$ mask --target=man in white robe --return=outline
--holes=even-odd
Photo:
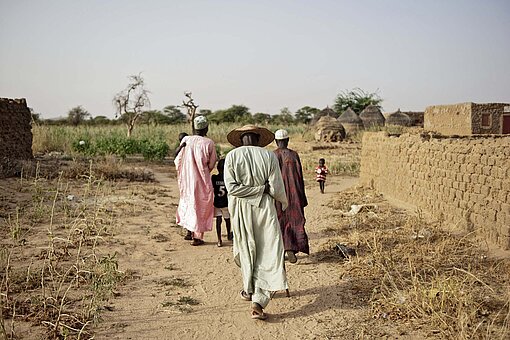
[[[226,139],[237,148],[228,153],[225,160],[224,180],[228,194],[229,208],[234,235],[233,248],[235,262],[240,266],[243,279],[243,290],[241,294],[244,299],[252,301],[251,315],[253,319],[260,319],[265,320],[266,316],[263,310],[269,302],[271,291],[285,290],[288,288],[284,264],[284,247],[275,206],[275,200],[280,202],[284,210],[288,205],[283,181],[278,161],[274,153],[262,148],[274,140],[274,134],[265,128],[248,125],[230,132]]]

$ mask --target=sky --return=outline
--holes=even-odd
[[[128,76],[141,73],[149,90],[152,110],[181,104],[186,91],[191,91],[200,109],[219,110],[235,105],[245,105],[253,112],[276,114],[286,106],[293,112],[304,106],[322,108],[332,105],[339,92],[356,88],[379,93],[384,111],[423,111],[427,106],[465,102],[510,102],[510,0],[327,0],[203,0],[141,0],[0,0],[0,97],[26,98],[28,105],[45,118],[65,116],[71,108],[81,105],[94,116],[114,116],[113,96],[128,85]]]

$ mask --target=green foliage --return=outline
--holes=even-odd
[[[177,106],[173,105],[169,105],[164,108],[163,111],[167,119],[168,124],[172,124],[185,123],[187,118],[186,116]]]
[[[72,145],[73,151],[89,156],[102,155],[116,155],[123,158],[129,155],[142,154],[145,160],[163,160],[167,155],[170,148],[166,141],[160,137],[151,139],[147,138],[139,139],[130,138],[117,134],[113,134],[109,136],[100,136],[94,142],[88,139],[81,139],[73,141]]]
[[[248,122],[252,120],[251,114],[248,107],[241,105],[234,105],[227,109],[215,111],[214,113],[208,115],[207,117],[210,122],[218,123],[227,122]]]
[[[272,119],[271,115],[264,113],[257,113],[253,115],[253,122],[256,124],[268,124]]]
[[[286,107],[285,107],[281,109],[280,114],[276,115],[273,116],[271,122],[274,124],[285,124],[285,125],[294,123],[294,118],[292,115],[291,111]]]
[[[88,118],[90,118],[90,113],[86,110],[80,105],[78,106],[73,108],[68,112],[68,116],[67,119],[69,124],[76,126],[81,124]]]
[[[139,141],[139,147],[142,154],[145,160],[163,160],[167,155],[170,149],[168,144],[163,140],[148,140],[147,139]]]
[[[295,121],[301,123],[307,124],[311,121],[314,116],[320,112],[321,111],[317,108],[312,107],[308,106],[305,106],[296,111],[295,116]]]
[[[339,114],[343,113],[346,109],[350,107],[353,111],[359,114],[362,111],[369,105],[373,105],[381,108],[381,104],[383,100],[378,94],[377,92],[370,93],[358,88],[350,90],[351,91],[346,90],[340,93],[335,100],[334,109]]]

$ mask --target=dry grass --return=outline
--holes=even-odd
[[[508,339],[510,334],[510,258],[493,258],[467,235],[459,236],[444,230],[440,221],[428,222],[419,214],[410,214],[388,205],[381,196],[371,190],[359,189],[338,196],[331,204],[332,208],[348,211],[351,204],[375,203],[377,207],[365,210],[352,217],[341,218],[336,228],[336,236],[325,244],[317,257],[321,260],[336,256],[332,249],[337,242],[346,243],[357,248],[359,256],[347,261],[341,269],[344,277],[358,281],[361,294],[370,298],[372,317],[384,320],[391,320],[397,323],[410,323],[436,337],[462,339],[480,338],[485,339]]]
[[[41,166],[36,166],[33,177],[27,172],[18,180],[5,180],[0,214],[2,226],[0,233],[3,241],[0,247],[0,336],[14,339],[28,327],[32,336],[48,338],[82,338],[91,336],[91,327],[98,320],[103,303],[110,298],[117,283],[123,280],[124,274],[118,270],[116,256],[102,251],[100,247],[115,227],[114,210],[102,203],[104,197],[110,195],[112,186],[90,172],[77,182],[81,194],[79,200],[73,195],[78,189],[60,175],[55,178],[40,176]]]

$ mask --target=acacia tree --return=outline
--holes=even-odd
[[[187,99],[183,100],[183,105],[187,110],[188,118],[190,121],[192,133],[195,134],[195,130],[193,122],[196,114],[196,110],[199,106],[194,103],[194,99],[192,97],[192,93],[190,92],[185,92],[185,97],[186,95]]]
[[[168,117],[169,121],[170,124],[174,124],[186,122],[186,116],[177,106],[173,105],[167,105],[163,110],[164,114]]]
[[[308,106],[305,106],[296,111],[296,112],[294,117],[297,122],[308,124],[316,114],[320,112],[321,111],[317,108]]]
[[[349,91],[346,90],[340,93],[335,100],[334,109],[338,114],[343,113],[346,109],[350,107],[353,111],[359,114],[362,111],[369,105],[373,105],[381,108],[381,104],[383,100],[377,92],[370,93],[363,90],[359,88],[356,88]]]
[[[127,136],[131,137],[132,132],[138,120],[142,115],[145,109],[150,108],[150,102],[148,94],[150,93],[145,87],[145,83],[143,78],[140,73],[139,75],[133,75],[128,77],[129,83],[127,87],[116,95],[113,100],[114,105],[116,108],[116,118],[119,118],[124,121],[127,127]]]
[[[84,122],[87,118],[90,118],[91,114],[80,105],[69,110],[67,119],[69,124],[74,125],[72,126],[77,126]]]

